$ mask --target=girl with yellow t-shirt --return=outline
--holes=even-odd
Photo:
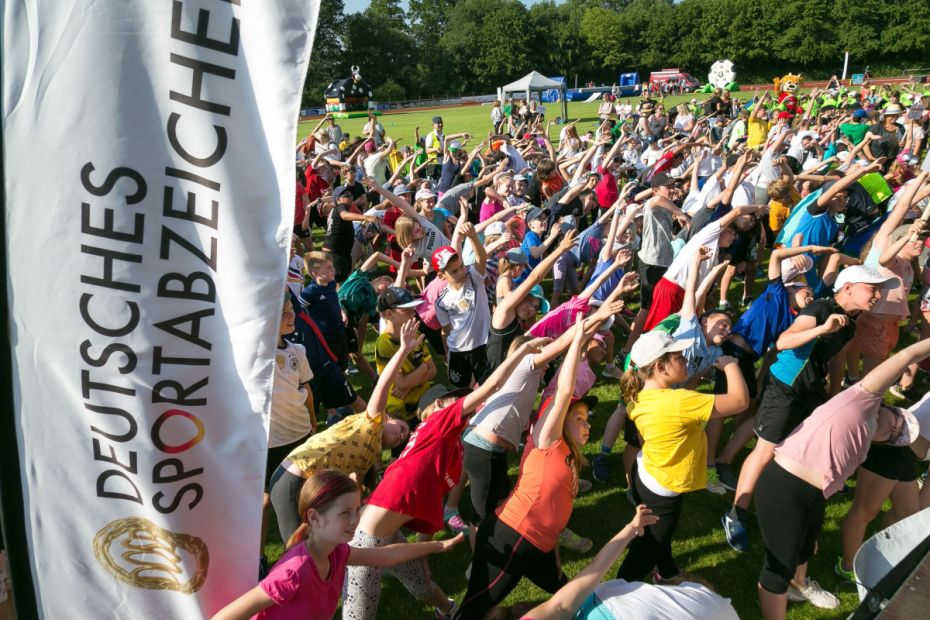
[[[714,365],[726,374],[728,393],[715,395],[671,387],[688,379],[688,365],[681,352],[693,344],[688,340],[677,339],[662,331],[652,331],[641,336],[632,347],[630,366],[621,379],[621,389],[628,408],[628,414],[643,439],[643,445],[632,470],[630,491],[635,504],[646,504],[660,520],[647,528],[644,535],[633,542],[616,578],[641,582],[651,570],[656,569],[655,582],[659,584],[680,575],[671,553],[671,540],[680,517],[685,493],[705,489],[707,482],[707,442],[703,427],[710,419],[736,415],[747,408],[749,401],[747,387],[735,359],[727,356],[719,357]]]

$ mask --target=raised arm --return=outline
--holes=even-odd
[[[549,410],[545,413],[543,418],[534,429],[535,446],[540,449],[546,449],[554,445],[562,437],[565,418],[573,397],[575,381],[583,344],[586,340],[588,335],[583,327],[584,321],[583,317],[579,316],[576,321],[576,327],[572,341],[564,360],[559,374],[556,392]]]
[[[848,170],[846,175],[821,194],[817,201],[817,206],[823,208],[840,192],[844,191],[859,179],[866,174],[880,169],[882,164],[878,161],[874,161],[866,166],[860,166],[854,165]]]
[[[706,246],[701,246],[694,254],[686,282],[683,304],[680,313],[682,321],[689,320],[696,315],[696,311],[698,280],[701,264],[711,256],[711,249]]]
[[[889,359],[883,362],[861,379],[860,384],[864,389],[874,393],[884,394],[889,388],[897,382],[901,375],[908,366],[918,362],[930,355],[930,339],[924,339],[900,351]]]
[[[470,393],[464,397],[463,408],[463,415],[470,415],[495,392],[499,391],[510,376],[517,365],[526,355],[538,353],[542,347],[551,341],[547,338],[538,338],[525,343],[512,352],[491,375],[485,382],[477,387]]]
[[[768,280],[775,280],[781,278],[782,274],[781,264],[785,259],[794,257],[809,253],[820,255],[838,253],[837,249],[832,247],[824,246],[807,245],[798,247],[783,247],[772,251],[769,262],[768,275]]]
[[[419,221],[419,215],[411,204],[407,200],[396,195],[392,192],[384,187],[374,177],[364,177],[362,182],[380,195],[401,211],[406,216]]]
[[[546,601],[524,614],[524,618],[532,618],[536,620],[572,620],[583,603],[591,594],[633,539],[643,535],[647,526],[654,525],[659,519],[644,505],[639,505],[632,520],[606,543],[587,567],[580,572]]]
[[[872,241],[872,246],[883,249],[887,247],[889,238],[891,234],[904,220],[906,213],[910,208],[918,191],[927,181],[929,173],[923,170],[918,177],[913,181],[905,186],[893,209],[884,222]]]
[[[714,397],[714,406],[711,419],[731,416],[743,412],[749,405],[749,398],[747,386],[735,358],[728,356],[721,356],[714,364],[715,368],[723,370],[727,381],[727,394],[719,394]]]
[[[403,324],[401,331],[400,347],[394,354],[380,375],[368,401],[366,413],[369,418],[376,418],[384,412],[391,386],[409,353],[416,349],[425,337],[417,333],[419,322],[415,319],[411,319]]]
[[[519,286],[502,300],[498,304],[494,312],[495,317],[505,317],[506,321],[498,321],[507,324],[513,320],[517,306],[529,295],[533,288],[543,280],[561,256],[571,249],[578,232],[575,229],[565,235],[555,250],[547,256],[536,266]]]

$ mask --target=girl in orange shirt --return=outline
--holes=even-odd
[[[497,513],[484,519],[478,529],[467,594],[454,618],[484,618],[487,612],[506,597],[524,576],[549,593],[554,593],[568,581],[562,572],[557,551],[559,535],[566,526],[571,515],[573,501],[578,489],[578,471],[585,462],[580,452],[590,433],[588,414],[595,401],[591,398],[574,399],[573,395],[576,371],[585,344],[602,321],[578,318],[579,326],[568,350],[551,406],[535,426],[525,451],[519,479],[512,493]]]

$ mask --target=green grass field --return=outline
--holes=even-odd
[[[674,553],[681,569],[696,574],[709,581],[719,593],[731,599],[739,617],[746,619],[760,618],[755,583],[762,563],[761,541],[754,520],[750,526],[753,548],[749,554],[740,554],[730,549],[725,540],[719,518],[731,506],[732,492],[720,497],[700,490],[687,498],[682,520],[675,535]],[[612,479],[609,484],[594,483],[593,489],[577,498],[569,527],[577,533],[594,540],[594,550],[584,555],[562,550],[563,569],[569,577],[584,568],[600,547],[633,516],[633,508],[626,502],[621,456],[624,446],[621,436],[611,457]],[[833,572],[833,565],[841,551],[840,528],[842,519],[850,508],[851,496],[837,495],[829,501],[818,555],[811,560],[809,574],[823,586],[839,595],[843,605],[836,611],[819,610],[807,604],[789,604],[788,618],[792,620],[845,617],[855,609],[858,601],[853,586],[841,584]],[[470,560],[470,549],[464,543],[450,553],[430,558],[430,566],[435,580],[449,596],[461,601],[467,584],[464,574]],[[383,585],[379,618],[432,618],[432,611],[418,602],[395,580],[386,576]],[[605,424],[619,397],[619,386],[616,380],[600,379],[591,392],[601,401],[592,417],[591,441],[584,451],[589,460],[598,452]],[[448,132],[468,131],[477,136],[485,135],[490,126],[487,105],[441,110]],[[413,128],[418,124],[425,133],[435,110],[381,116],[381,121],[389,134],[412,142]],[[524,579],[504,603],[544,601],[546,594]],[[570,118],[581,118],[593,128],[596,123],[596,104],[572,103],[569,109]],[[284,550],[272,521],[265,551],[270,561],[276,560]],[[372,383],[365,377],[356,374],[351,381],[363,396],[370,394]],[[374,358],[374,331],[370,331],[363,350],[370,360]],[[344,131],[359,132],[362,120],[339,121]],[[728,419],[722,442],[726,441],[735,426],[735,420]],[[516,480],[518,459],[516,455],[511,455],[511,478]],[[442,381],[446,376],[444,364],[437,359],[439,370],[437,380]],[[765,286],[764,279],[757,279],[753,292],[757,295]],[[730,291],[731,301],[740,298],[735,288],[742,283],[734,282]],[[912,343],[914,336],[903,333],[901,346]],[[307,135],[313,124],[301,123],[301,136]],[[463,509],[467,515],[468,491],[462,498]],[[918,378],[921,389],[927,389],[926,377]],[[877,517],[870,532],[878,529],[882,517]],[[666,100],[670,105],[690,96]],[[590,469],[582,472],[582,477],[591,479]],[[436,537],[448,537],[450,532],[442,531]],[[701,389],[708,392],[711,386],[705,382]],[[616,565],[607,576],[612,577],[616,571]],[[551,280],[544,283],[548,291]]]
[[[463,106],[462,107],[392,112],[378,117],[388,136],[399,140],[399,146],[413,145],[416,127],[420,127],[420,135],[424,136],[432,130],[431,120],[434,115],[442,116],[446,134],[467,132],[472,135],[471,146],[485,138],[492,127],[490,119],[490,105]],[[581,119],[578,126],[579,133],[597,128],[598,123],[597,110],[599,103],[568,102],[568,116],[570,120]],[[338,119],[337,124],[352,137],[358,136],[366,121],[365,117],[364,118]],[[303,139],[315,126],[319,119],[300,122],[298,132],[298,139]],[[561,104],[546,104],[546,119],[553,120],[561,113]],[[692,95],[666,97],[665,103],[668,107],[691,100]],[[552,140],[557,140],[561,126],[553,123],[550,134]],[[745,98],[752,97],[752,93],[737,93],[736,97]],[[699,94],[694,96],[701,100],[706,99],[709,95]]]

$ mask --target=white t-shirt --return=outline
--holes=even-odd
[[[641,156],[641,160],[644,165],[651,168],[659,159],[663,153],[662,149],[649,147],[645,149]]]
[[[451,330],[446,338],[449,351],[462,352],[470,351],[486,344],[491,325],[491,315],[484,283],[485,276],[480,275],[474,266],[468,266],[465,282],[461,289],[455,290],[449,285],[436,298],[435,306],[437,319],[443,327],[451,325]]]
[[[690,190],[688,195],[685,199],[682,209],[687,215],[692,216],[705,206],[722,191],[716,176],[711,175],[706,180],[703,186],[699,191],[694,188]]]
[[[628,582],[618,579],[602,583],[595,588],[593,595],[598,602],[594,608],[583,607],[587,613],[579,614],[577,619],[612,617],[618,620],[667,620],[671,618],[678,620],[738,620],[739,618],[728,598],[724,598],[698,583],[686,582],[673,586],[660,586],[639,582]]]
[[[363,163],[365,174],[374,178],[383,183],[387,178],[387,151],[379,151],[368,155]]]
[[[715,221],[708,224],[694,235],[680,251],[666,272],[664,278],[675,283],[683,289],[685,288],[689,271],[695,254],[702,245],[710,248],[712,253],[709,259],[702,262],[698,278],[698,283],[703,281],[717,262],[719,257],[718,247],[721,230],[719,223]]]
[[[418,214],[417,218],[424,231],[423,236],[414,244],[415,250],[414,260],[424,260],[431,265],[430,260],[434,251],[440,247],[447,245],[451,245],[449,239],[431,222],[421,215]]]
[[[507,155],[510,161],[510,169],[516,173],[518,173],[526,169],[528,165],[525,159],[521,156],[519,151],[511,145],[507,143],[505,143],[500,146],[500,151]]]
[[[754,204],[755,194],[755,185],[744,179],[738,185],[733,195],[731,202],[731,208],[737,208]],[[728,173],[723,176],[725,177],[720,187],[724,188],[728,185],[733,173]]]
[[[277,348],[275,356],[275,365],[268,447],[273,448],[293,443],[307,436],[311,430],[310,414],[305,405],[308,394],[307,384],[314,378],[308,363],[305,350],[302,345],[286,341],[285,348]]]

